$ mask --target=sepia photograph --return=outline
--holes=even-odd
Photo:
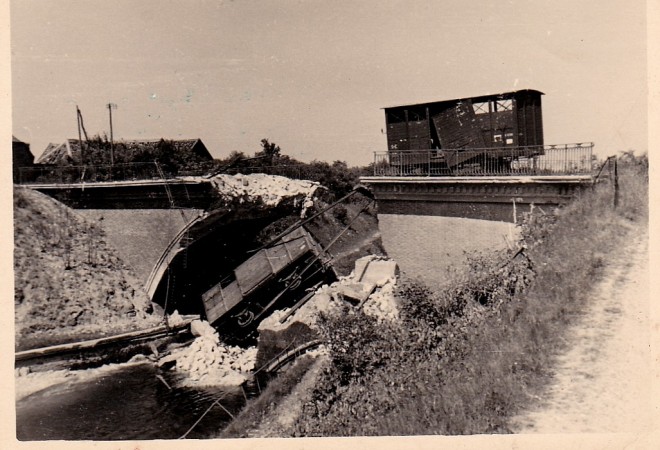
[[[657,318],[651,298],[653,241],[649,167],[654,94],[649,31],[654,2],[611,0],[504,1],[136,0],[9,0],[6,5],[5,142],[13,141],[3,192],[6,266],[3,271],[3,385],[3,448],[188,448],[192,445],[297,448],[371,447],[471,448],[504,444],[504,448],[657,448]]]

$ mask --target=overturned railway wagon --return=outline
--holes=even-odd
[[[259,250],[251,257],[234,269],[232,273],[203,294],[202,298],[207,319],[212,325],[244,328],[255,324],[277,304],[289,297],[296,298],[307,288],[322,280],[332,280],[337,277],[329,263],[330,258],[324,250],[304,227],[300,226],[267,247]]]
[[[529,158],[543,154],[543,133],[541,103],[542,92],[534,90],[521,90],[498,94],[406,105],[385,108],[389,164],[393,166],[408,167],[425,164],[433,167],[438,174],[455,172],[465,165],[479,164],[495,168],[502,165],[509,167],[512,161],[522,158]]]

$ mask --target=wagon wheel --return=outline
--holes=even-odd
[[[238,325],[241,327],[245,327],[249,325],[253,321],[255,316],[253,312],[247,308],[245,309],[239,313],[233,316],[237,321]]]
[[[291,280],[287,283],[287,288],[290,290],[294,290],[298,288],[301,284],[302,279],[301,278],[300,276],[297,276]]]
[[[297,289],[300,285],[302,280],[301,274],[299,274],[297,269],[287,276],[278,280],[285,285],[285,289],[293,290]]]

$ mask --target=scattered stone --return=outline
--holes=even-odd
[[[168,316],[168,322],[170,326],[176,326],[181,324],[185,321],[184,320],[179,313],[175,310],[172,314]]]
[[[266,330],[279,331],[285,329],[295,322],[302,322],[317,331],[317,318],[321,312],[328,313],[339,310],[349,304],[355,307],[363,304],[364,312],[381,320],[398,320],[398,309],[394,294],[394,288],[398,271],[396,261],[370,255],[356,260],[354,273],[346,277],[341,277],[337,282],[319,287],[312,298],[292,314],[282,325],[279,319],[288,313],[289,309],[274,312],[260,324],[258,329],[261,333]]]
[[[384,320],[393,321],[399,318],[398,306],[394,292],[395,284],[388,282],[374,293],[369,298],[364,304],[363,309],[365,313],[380,320]]]
[[[148,357],[143,354],[137,354],[130,358],[128,362],[130,363],[139,362],[143,362],[148,361]]]
[[[365,301],[373,292],[376,287],[376,285],[372,283],[368,284],[364,283],[344,282],[338,286],[338,291],[342,296],[359,304]]]
[[[181,385],[196,386],[233,386],[240,385],[254,369],[257,351],[256,346],[245,349],[221,343],[217,333],[207,322],[197,321],[201,323],[195,324],[195,329],[199,336],[187,347],[174,350],[171,354],[159,360],[159,366],[170,366],[174,362],[175,370],[187,376]]]
[[[320,183],[304,180],[295,180],[280,176],[263,174],[254,174],[246,175],[238,174],[234,175],[220,174],[210,179],[219,195],[226,201],[235,201],[237,198],[240,203],[247,201],[260,201],[269,206],[277,206],[283,199],[303,197],[301,204],[302,208],[301,215],[304,216],[306,210],[314,205],[313,196]]]
[[[217,332],[215,330],[208,322],[200,320],[193,320],[190,325],[191,332],[194,336],[198,337],[205,336],[211,336]]]

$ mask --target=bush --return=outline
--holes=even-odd
[[[319,320],[320,326],[324,340],[329,349],[336,375],[340,384],[347,384],[352,380],[361,378],[370,372],[386,364],[390,358],[393,343],[388,339],[392,333],[398,333],[394,328],[388,329],[387,324],[377,323],[376,319],[366,314],[361,310],[356,310],[351,308],[338,314],[328,315],[321,314]],[[355,330],[360,330],[359,339],[355,338]]]
[[[332,209],[332,213],[333,217],[343,224],[346,225],[348,222],[348,211],[347,209],[344,205],[340,204],[338,205],[337,205]]]

